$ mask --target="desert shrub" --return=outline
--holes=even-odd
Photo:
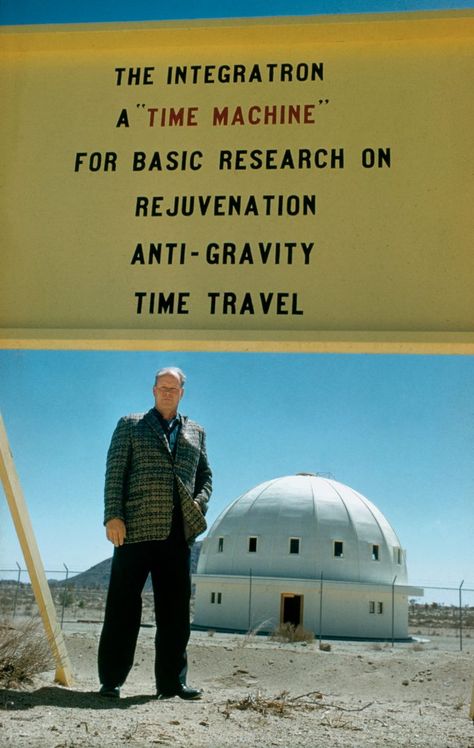
[[[314,640],[314,633],[305,629],[304,627],[300,625],[296,626],[290,623],[281,623],[274,631],[271,636],[272,639],[281,642],[306,642]]]
[[[270,619],[266,619],[257,623],[238,639],[238,647],[244,647],[256,641],[257,636],[261,633],[268,631],[272,623]]]
[[[468,627],[474,627],[474,612],[469,612],[463,616],[463,623]]]
[[[14,624],[6,622],[0,623],[0,684],[9,687],[30,683],[35,675],[50,668],[52,664],[52,660],[48,643],[37,621],[29,618],[24,624]]]

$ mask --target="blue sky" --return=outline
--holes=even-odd
[[[464,578],[466,587],[474,587],[473,453],[474,449],[474,357],[361,355],[25,351],[0,351],[0,406],[46,568],[83,569],[108,557],[111,551],[102,529],[102,498],[105,455],[115,422],[125,413],[149,409],[152,404],[151,389],[154,372],[163,364],[181,365],[190,377],[182,410],[205,425],[216,484],[209,514],[211,522],[230,501],[247,489],[270,478],[302,471],[327,472],[364,494],[379,507],[393,525],[408,553],[409,579],[415,583],[456,586]],[[0,0],[0,23],[6,24],[225,17],[413,10],[472,7],[472,2],[283,2],[236,2],[224,5],[213,2],[135,3],[107,2],[66,3]],[[0,568],[11,568],[23,562],[5,501],[0,501]]]

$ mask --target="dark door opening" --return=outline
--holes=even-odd
[[[284,593],[281,597],[281,623],[290,623],[296,627],[302,623],[303,595],[300,595]]]

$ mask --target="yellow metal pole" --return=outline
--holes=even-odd
[[[55,608],[44,570],[25,499],[22,490],[15,466],[3,420],[0,414],[0,476],[4,489],[30,578],[33,590],[50,647],[56,663],[55,681],[69,687],[73,682],[71,665],[62,633],[57,621]]]

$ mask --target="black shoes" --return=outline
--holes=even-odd
[[[119,699],[120,695],[120,687],[116,686],[102,685],[99,691],[99,693],[102,697]]]
[[[177,690],[168,692],[169,691],[158,692],[156,698],[159,700],[164,700],[172,698],[176,696],[182,699],[187,700],[197,700],[201,698],[203,693],[201,689],[196,689],[185,685],[181,685]]]
[[[159,692],[155,695],[158,700],[164,700],[172,698],[176,696],[184,700],[199,700],[202,696],[202,690],[193,688],[185,685],[181,685],[176,690]],[[107,685],[103,684],[99,691],[99,695],[106,698],[115,699],[120,698],[120,687]]]

